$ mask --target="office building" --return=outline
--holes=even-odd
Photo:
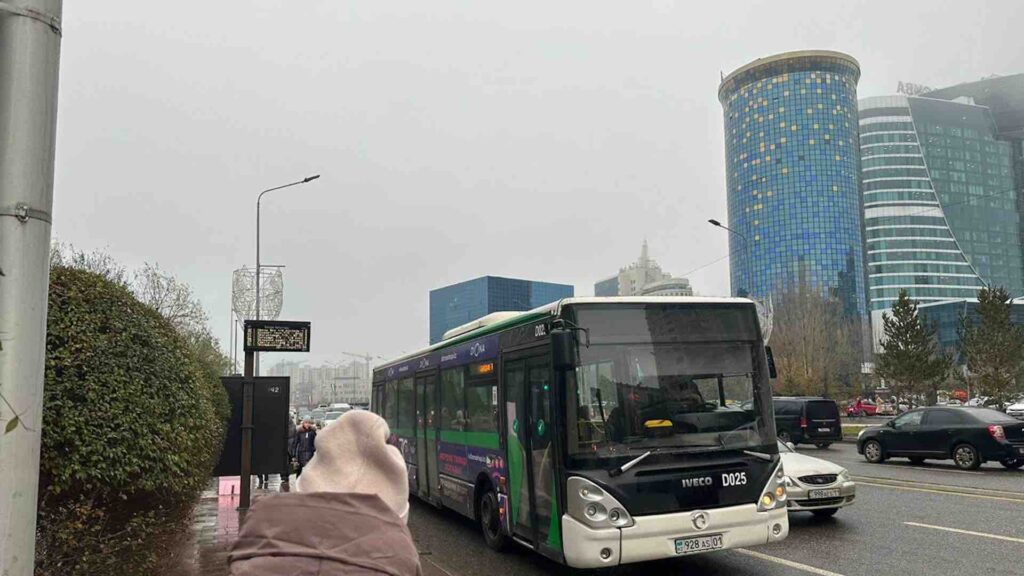
[[[430,291],[429,297],[430,331],[429,335],[431,344],[439,342],[446,331],[491,313],[502,311],[526,311],[565,298],[573,297],[574,287],[569,285],[492,276],[485,276]]]
[[[724,111],[729,229],[731,286],[733,294],[767,298],[803,283],[841,301],[847,314],[866,318],[865,285],[858,157],[857,88],[860,72],[858,61],[845,54],[828,51],[798,51],[761,58],[742,67],[722,79],[718,95]]]
[[[961,317],[965,316],[977,325],[981,320],[977,313],[978,302],[976,298],[963,299],[924,303],[918,305],[918,314],[920,319],[936,328],[936,340],[943,351],[950,353],[958,364],[964,364],[965,360],[959,354],[960,343],[959,330]],[[875,352],[881,352],[881,342],[884,338],[882,313],[892,315],[891,308],[871,310],[871,320]],[[1024,325],[1024,301],[1018,300],[1013,303],[1010,313],[1011,322],[1019,326]]]
[[[688,279],[675,277],[663,271],[658,263],[649,257],[648,243],[644,239],[639,259],[625,267],[620,268],[619,273],[594,284],[595,296],[636,296],[641,295],[684,296],[691,296],[693,292]]]
[[[1013,173],[1021,171],[1021,140],[1024,135],[1024,74],[1009,78],[992,79],[912,96],[901,95],[866,98],[860,101],[861,162],[870,309],[889,309],[902,288],[918,303],[971,299],[982,285],[1003,286],[1013,295],[1024,294],[1024,255],[1021,248],[1021,180]],[[979,100],[1000,106],[997,110],[981,104]]]

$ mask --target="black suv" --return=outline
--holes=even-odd
[[[820,448],[826,448],[832,443],[842,440],[842,430],[838,406],[834,400],[817,397],[773,397],[777,436],[781,441],[795,444],[810,443]]]
[[[1024,465],[1024,423],[993,409],[969,407],[929,407],[909,411],[890,421],[881,427],[864,429],[858,438],[857,445],[858,453],[863,454],[868,462],[879,463],[890,457],[907,457],[912,463],[919,464],[928,459],[952,459],[958,468],[969,470],[977,469],[984,461],[998,461],[1008,469],[1017,469]]]

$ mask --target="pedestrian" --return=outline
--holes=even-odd
[[[406,465],[400,452],[386,442],[390,432],[384,419],[368,411],[350,411],[323,430],[316,442],[316,453],[292,492],[266,496],[255,503],[242,524],[228,557],[232,576],[265,576],[286,574],[290,576],[380,575],[399,576],[422,576],[418,553],[406,524],[409,509]]]
[[[296,430],[289,452],[296,467],[296,476],[301,475],[303,469],[309,461],[313,458],[316,449],[315,442],[317,432],[310,419],[305,418]]]

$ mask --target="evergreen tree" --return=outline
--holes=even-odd
[[[876,374],[885,380],[896,398],[907,400],[912,408],[914,396],[929,393],[933,403],[936,388],[949,371],[952,365],[951,358],[939,351],[934,327],[921,321],[917,309],[917,304],[910,300],[906,290],[901,290],[892,310],[892,315],[883,312],[884,339],[881,343],[882,351],[876,357]]]
[[[977,322],[966,316],[961,316],[960,335],[962,356],[966,359],[970,378],[976,385],[979,395],[989,396],[991,404],[999,405],[1012,397],[1014,392],[1020,390],[1020,375],[1024,365],[1024,328],[1013,324],[1011,320],[1011,302],[1009,293],[1002,287],[992,288],[985,287],[978,292]]]

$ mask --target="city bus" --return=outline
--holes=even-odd
[[[406,459],[410,493],[436,506],[450,508],[478,522],[487,545],[498,551],[514,542],[574,568],[595,568],[781,541],[788,533],[784,476],[777,447],[769,375],[772,370],[753,301],[735,298],[653,297],[569,298],[526,312],[493,314],[447,332],[439,343],[374,369],[371,408],[389,423],[392,442]]]

